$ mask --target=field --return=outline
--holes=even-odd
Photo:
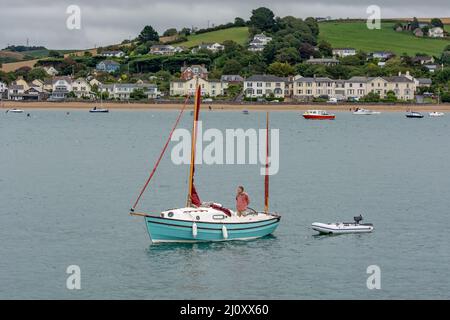
[[[226,40],[232,40],[242,45],[248,40],[249,36],[248,27],[236,27],[222,30],[214,31],[202,34],[192,35],[188,36],[188,41],[176,45],[185,46],[191,48],[203,43],[216,43],[214,42],[222,43]]]
[[[402,32],[397,32],[393,30],[393,23],[382,23],[382,28],[379,30],[369,30],[366,26],[365,22],[324,22],[320,24],[320,32],[319,39],[329,41],[333,47],[351,47],[368,52],[373,51],[378,51],[382,50],[391,51],[399,55],[406,53],[409,55],[414,55],[418,52],[438,56],[442,53],[444,47],[450,44],[450,41],[439,39],[417,38],[410,33]],[[447,31],[450,26],[446,26]]]

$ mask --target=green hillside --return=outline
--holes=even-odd
[[[242,45],[248,40],[249,36],[249,32],[247,27],[236,27],[215,31],[209,32],[201,34],[193,35],[188,36],[188,41],[179,44],[179,45],[188,47],[190,48],[198,45],[204,43],[216,43],[214,42],[222,43],[227,40],[232,40]]]
[[[368,52],[372,51],[381,50],[391,51],[399,55],[406,53],[409,55],[414,55],[419,52],[437,56],[441,54],[445,46],[450,44],[450,41],[438,39],[420,38],[415,37],[411,34],[406,32],[397,32],[393,30],[394,23],[382,23],[382,28],[379,30],[369,30],[366,26],[366,22],[324,22],[320,24],[320,32],[319,39],[329,41],[333,47],[351,47]],[[445,27],[448,31],[448,26]]]

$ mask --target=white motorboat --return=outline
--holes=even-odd
[[[430,115],[428,116],[433,117],[443,117],[445,114],[442,112],[432,112],[428,114]]]
[[[361,215],[354,218],[355,222],[349,222],[327,223],[322,223],[316,222],[312,224],[312,229],[319,232],[321,234],[337,234],[360,233],[368,233],[372,232],[374,228],[372,224],[367,223],[363,224],[360,223],[363,219]]]
[[[99,108],[95,107],[89,110],[91,111],[88,112],[93,113],[108,113],[109,111],[108,109],[104,108]]]
[[[424,118],[423,114],[422,114],[419,112],[410,111],[406,113],[406,117],[408,118],[412,118],[419,119]]]
[[[5,112],[7,113],[22,113],[25,111],[21,109],[12,108],[14,109],[10,109]]]
[[[352,113],[355,115],[373,115],[380,114],[380,112],[366,109],[358,108]]]

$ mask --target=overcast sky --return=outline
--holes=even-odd
[[[262,6],[268,7],[278,16],[292,15],[303,18],[310,16],[330,16],[334,18],[367,18],[366,9],[371,4],[379,5],[382,11],[382,18],[419,16],[417,17],[450,17],[449,0],[314,0],[287,0],[269,1],[245,0],[97,0],[0,0],[0,49],[10,44],[25,44],[28,37],[30,45],[42,45],[52,49],[81,49],[117,43],[124,39],[135,38],[146,24],[154,26],[160,33],[171,27],[181,28],[187,26],[205,27],[209,24],[219,24],[231,21],[237,16],[248,19],[252,9]],[[78,5],[81,10],[81,30],[67,30],[66,25],[67,15],[66,10],[69,5]]]

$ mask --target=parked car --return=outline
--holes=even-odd
[[[213,99],[211,98],[205,98],[207,99],[203,99],[204,104],[205,103],[208,103],[213,102]]]
[[[332,104],[337,104],[338,102],[337,98],[331,97],[333,98],[328,98],[330,99],[326,102]]]

